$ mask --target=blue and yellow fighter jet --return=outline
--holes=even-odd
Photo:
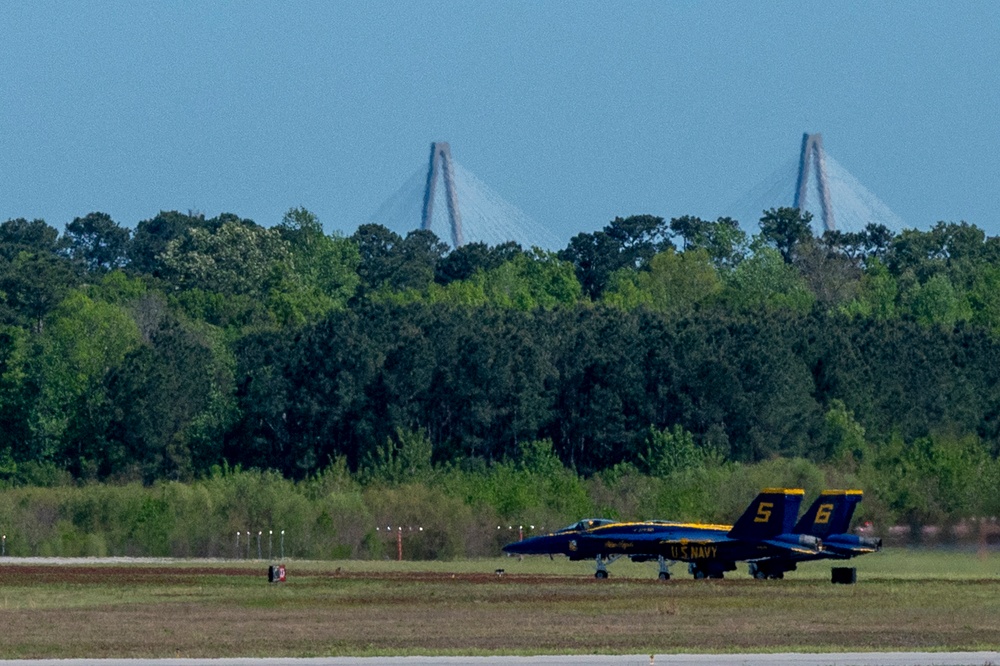
[[[849,533],[850,524],[856,507],[863,499],[863,490],[824,490],[798,522],[793,530],[794,534],[810,535],[822,540],[823,551],[813,554],[803,554],[797,553],[760,559],[749,563],[750,575],[757,579],[782,578],[785,572],[796,570],[798,562],[822,559],[849,559],[856,556],[881,550],[882,542],[881,538],[860,536]]]
[[[791,533],[804,493],[802,489],[764,489],[733,526],[662,521],[616,522],[605,519],[588,519],[552,533],[509,544],[503,550],[510,554],[564,554],[572,560],[594,559],[597,567],[595,577],[602,579],[608,576],[606,565],[625,555],[634,561],[658,560],[660,567],[659,577],[665,580],[670,578],[668,562],[689,562],[689,571],[696,578],[723,578],[724,572],[735,570],[737,561],[753,561],[773,557],[814,555],[822,551],[821,540],[811,535]]]

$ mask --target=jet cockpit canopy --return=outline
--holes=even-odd
[[[558,534],[570,532],[576,532],[588,530],[605,525],[611,524],[617,521],[609,519],[597,518],[585,519],[558,530],[554,533]]]

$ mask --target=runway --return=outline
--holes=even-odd
[[[717,654],[587,655],[505,656],[477,657],[356,657],[314,658],[126,659],[72,659],[0,660],[0,666],[223,666],[536,666],[606,665],[611,666],[891,666],[1000,666],[1000,652],[982,651],[978,652],[928,652]]]

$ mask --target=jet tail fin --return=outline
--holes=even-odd
[[[856,507],[863,497],[863,490],[824,490],[798,522],[793,530],[795,534],[804,534],[824,538],[830,535],[847,533]]]
[[[767,539],[792,531],[804,493],[803,489],[778,489],[772,488],[763,490],[749,506],[727,535],[732,538],[745,539]]]

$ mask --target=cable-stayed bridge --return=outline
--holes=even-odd
[[[448,143],[436,142],[431,146],[431,159],[429,167],[417,169],[368,221],[380,224],[404,236],[413,229],[424,228],[433,231],[440,239],[453,247],[478,242],[493,246],[513,240],[524,248],[537,247],[554,252],[567,244],[515,206],[508,202],[458,162],[451,158]]]
[[[823,150],[818,134],[806,134],[803,138],[802,151],[798,159],[790,159],[741,198],[726,208],[725,215],[738,220],[746,231],[753,233],[759,231],[758,223],[763,211],[777,207],[798,207],[812,213],[814,234],[820,235],[828,228],[849,232],[861,231],[869,223],[881,224],[898,233],[906,225],[889,207],[863,185],[843,166]],[[829,208],[824,212],[824,198],[829,200]]]
[[[417,228],[429,229],[452,247],[478,242],[492,246],[512,241],[525,248],[536,247],[554,251],[565,247],[567,241],[508,202],[453,158],[447,142],[431,143],[430,161],[426,168],[418,168],[389,199],[384,202],[369,221],[383,225],[403,236]],[[823,149],[822,138],[817,134],[804,134],[799,159],[790,159],[740,199],[726,208],[724,214],[737,220],[748,233],[757,233],[762,212],[775,207],[797,207],[813,213],[814,232],[818,235],[829,229],[851,232],[861,231],[870,223],[881,224],[898,233],[905,223],[878,198]]]

